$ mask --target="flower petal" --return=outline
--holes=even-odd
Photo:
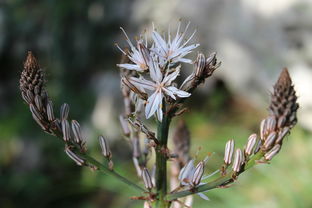
[[[159,108],[158,108],[156,112],[157,114],[156,113],[158,121],[162,122],[163,116],[163,112],[161,107]]]
[[[210,200],[205,194],[201,193],[197,193],[197,195],[201,197],[202,199],[206,200]]]
[[[182,66],[180,66],[178,67],[177,67],[175,71],[165,77],[162,82],[164,85],[165,86],[167,86],[171,84],[173,80],[174,81],[176,79],[180,72],[180,68]]]
[[[127,69],[132,70],[138,71],[141,72],[144,70],[142,69],[137,65],[135,64],[117,64],[118,67]]]
[[[185,97],[189,97],[191,94],[185,91],[177,89],[176,87],[171,86],[166,88],[171,91],[176,95],[179,97],[183,98]]]
[[[148,98],[147,103],[145,110],[145,115],[147,119],[151,117],[156,111],[157,110],[160,108],[161,108],[162,99],[162,95],[161,92],[157,92],[157,91],[155,92]]]
[[[176,98],[173,92],[165,88],[162,88],[163,91],[169,96],[173,99],[176,100]]]
[[[155,31],[153,31],[152,35],[152,39],[153,39],[155,43],[157,48],[162,51],[163,54],[167,54],[168,50],[167,44],[163,38]]]
[[[150,57],[150,60],[148,64],[151,78],[156,82],[161,82],[162,78],[162,74],[161,72],[157,61],[154,61],[152,57]]]
[[[178,178],[184,186],[185,184],[186,186],[185,181],[190,181],[195,171],[194,160],[190,160],[181,170],[179,174]]]
[[[148,80],[141,78],[141,79],[134,77],[130,77],[129,80],[132,84],[138,88],[142,88],[141,87],[145,89],[151,90],[155,90],[155,84],[152,82]]]

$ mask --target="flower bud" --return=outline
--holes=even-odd
[[[234,172],[238,173],[239,172],[244,161],[243,153],[242,153],[241,149],[237,149],[235,153],[234,161],[233,164],[232,168]]]
[[[271,150],[264,155],[264,157],[266,160],[270,160],[280,151],[281,147],[281,146],[280,144],[276,144]]]
[[[85,164],[85,161],[73,152],[67,147],[65,147],[65,152],[72,160],[76,162],[77,165],[81,166]]]
[[[201,77],[202,75],[202,73],[205,68],[206,61],[205,58],[204,54],[200,53],[199,53],[196,60],[194,64],[195,68],[195,77]]]
[[[78,144],[82,142],[83,141],[81,131],[80,125],[76,120],[72,120],[71,124],[73,133],[74,135],[75,142]]]
[[[200,162],[199,162],[195,169],[194,175],[193,175],[192,179],[191,183],[192,181],[193,186],[197,186],[200,182],[204,173],[204,162],[202,161]]]
[[[267,137],[263,145],[263,148],[266,150],[270,149],[273,144],[274,144],[276,137],[276,132],[271,132]]]
[[[103,156],[106,157],[110,157],[111,155],[111,154],[107,140],[102,136],[99,136],[99,141]]]
[[[153,188],[153,185],[150,174],[149,173],[147,168],[143,168],[142,172],[142,176],[145,187],[149,190]]]
[[[62,120],[66,120],[68,118],[69,110],[69,105],[66,103],[65,103],[61,106],[60,115],[60,119]]]
[[[245,150],[246,155],[251,155],[253,152],[253,150],[255,146],[257,139],[257,135],[255,134],[253,134],[249,136],[247,144]]]
[[[69,122],[66,120],[62,120],[61,124],[62,126],[63,140],[66,142],[70,141],[70,129]]]
[[[226,143],[224,157],[224,162],[226,165],[230,165],[232,161],[232,157],[234,152],[234,148],[235,144],[233,139],[230,140]]]

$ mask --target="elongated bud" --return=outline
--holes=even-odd
[[[144,61],[146,65],[144,68],[147,69],[148,69],[148,68],[147,64],[149,63],[151,58],[149,50],[142,42],[138,42],[138,47],[143,57]]]
[[[202,74],[205,68],[206,62],[204,54],[200,53],[199,53],[196,60],[195,65],[195,75],[196,77],[200,77]]]
[[[67,147],[65,147],[65,152],[72,160],[76,162],[77,165],[81,166],[85,164],[85,161],[73,152]]]
[[[256,144],[257,139],[257,135],[255,134],[253,134],[249,136],[248,141],[246,145],[245,151],[246,155],[251,155],[253,152],[253,150]]]
[[[224,159],[224,163],[227,165],[230,165],[231,164],[234,151],[234,148],[235,144],[233,139],[229,140],[226,144],[225,149]]]
[[[53,106],[52,101],[49,100],[46,107],[47,109],[47,116],[49,121],[54,121],[55,119],[54,113],[53,110]]]
[[[29,105],[30,109],[33,118],[41,128],[45,131],[47,131],[47,124],[44,120],[41,114],[40,113],[33,104],[31,104]]]
[[[41,98],[39,95],[36,95],[34,100],[35,102],[35,104],[38,110],[41,111],[43,110],[43,106]]]
[[[264,155],[264,158],[269,161],[270,160],[280,151],[281,147],[281,145],[277,144],[271,149],[271,150]]]
[[[276,132],[271,132],[267,137],[263,145],[263,149],[266,150],[270,149],[274,143],[276,138]]]
[[[153,184],[151,178],[151,177],[147,168],[143,168],[142,172],[142,176],[145,187],[149,190],[153,188]]]
[[[258,140],[256,143],[254,150],[254,155],[255,153],[256,155],[257,151],[258,153],[261,147],[261,140]]]
[[[110,149],[107,141],[103,136],[99,136],[99,141],[103,156],[106,157],[110,157],[111,155]]]
[[[244,161],[243,153],[242,153],[241,149],[237,149],[235,153],[234,161],[233,164],[232,168],[234,172],[238,173],[239,172]]]
[[[200,182],[204,173],[204,162],[202,161],[200,162],[199,162],[195,169],[194,175],[193,175],[192,179],[191,183],[192,181],[193,186],[197,186]]]
[[[28,99],[29,97],[30,102],[29,103],[33,102],[35,98],[33,92],[29,90],[27,90],[26,92]]]
[[[263,142],[265,140],[266,130],[266,125],[267,121],[268,120],[264,119],[261,121],[260,128],[260,138]]]
[[[69,105],[66,103],[65,103],[61,106],[60,113],[60,119],[62,120],[66,120],[68,118],[69,110]]]
[[[79,144],[83,141],[81,131],[80,125],[76,120],[72,120],[71,125],[74,136],[74,139],[77,144]]]
[[[277,138],[275,142],[277,144],[282,144],[282,142],[285,136],[289,133],[290,129],[289,127],[286,127],[282,129],[279,133]]]
[[[119,118],[122,129],[125,136],[130,136],[130,130],[128,125],[128,121],[123,117],[125,116],[120,115]]]
[[[271,116],[267,118],[266,127],[266,132],[270,132],[275,131],[276,127],[276,121],[275,117]]]
[[[63,138],[65,142],[71,141],[70,140],[70,126],[68,121],[66,120],[62,120],[61,125],[62,123],[62,128]]]

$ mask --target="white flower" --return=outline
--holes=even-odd
[[[123,50],[117,45],[116,45],[120,51],[130,59],[134,64],[128,64],[130,63],[122,64],[117,64],[119,67],[131,70],[142,72],[148,69],[147,62],[144,57],[144,49],[143,47],[147,48],[147,44],[145,44],[144,46],[142,38],[137,41],[137,47],[134,46],[127,35],[123,28],[120,28],[126,37],[126,39],[130,47],[131,51],[127,53]]]
[[[194,187],[193,183],[192,185],[192,180],[194,176],[196,169],[195,165],[194,164],[194,159],[192,159],[182,168],[179,174],[178,178],[181,184],[181,185],[185,186]],[[202,181],[214,175],[220,171],[218,170],[206,176],[204,176],[201,178],[201,182]],[[201,192],[196,194],[200,196],[200,197],[206,200],[210,200],[209,199],[205,194]],[[206,164],[209,158],[208,156],[202,161],[205,165]],[[202,182],[198,184],[201,185],[206,184]]]
[[[147,103],[145,109],[145,115],[147,119],[156,113],[159,121],[162,121],[163,114],[162,109],[162,101],[165,95],[167,95],[176,100],[176,96],[181,97],[188,97],[192,94],[181,90],[171,85],[172,83],[180,73],[180,67],[177,67],[174,72],[169,73],[167,72],[164,77],[158,65],[151,56],[145,60],[148,60],[148,64],[150,75],[152,81],[146,79],[142,77],[138,78],[133,77],[129,78],[130,82],[137,87],[143,88],[152,91],[152,94],[148,98]]]
[[[152,49],[161,59],[162,57],[162,61],[165,65],[168,61],[172,64],[180,62],[191,63],[192,63],[192,60],[184,58],[183,57],[192,52],[193,49],[197,48],[200,44],[192,44],[187,46],[188,42],[192,39],[196,31],[194,31],[190,37],[185,41],[184,40],[186,33],[190,23],[188,23],[184,31],[185,32],[180,33],[180,26],[181,24],[180,21],[178,27],[177,32],[175,37],[171,42],[171,38],[170,29],[168,32],[168,42],[166,42],[164,38],[162,38],[160,34],[154,30],[153,31],[152,36],[154,43],[155,43],[153,48]]]

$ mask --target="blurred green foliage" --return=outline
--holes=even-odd
[[[90,115],[95,105],[96,95],[91,88],[91,78],[101,71],[108,70],[113,71],[119,59],[119,53],[114,53],[115,49],[113,44],[120,37],[119,26],[128,24],[132,1],[121,0],[111,1],[107,0],[101,1],[74,0],[58,1],[44,0],[40,1],[12,0],[0,2],[0,9],[0,116],[0,207],[79,207],[83,208],[104,207],[142,207],[142,202],[132,201],[128,198],[137,194],[118,181],[88,169],[78,167],[64,154],[62,142],[42,132],[32,119],[30,113],[20,97],[18,89],[18,78],[27,50],[33,50],[38,57],[42,66],[47,69],[48,90],[56,106],[66,101],[72,106],[71,116],[83,122],[89,123]],[[311,180],[312,160],[309,154],[312,150],[311,134],[297,126],[285,144],[280,154],[273,160],[271,165],[261,165],[242,175],[230,189],[210,190],[207,194],[211,200],[206,202],[195,196],[195,207],[312,207],[312,200],[310,196],[312,192]],[[265,112],[255,109],[246,101],[232,95],[220,80],[214,92],[205,99],[195,94],[194,99],[201,102],[191,102],[187,104],[193,109],[183,116],[190,128],[192,135],[192,152],[194,156],[200,146],[199,157],[203,157],[209,152],[215,152],[208,166],[207,173],[219,167],[222,161],[224,144],[229,138],[234,138],[237,145],[242,146],[250,134],[257,131],[260,120],[265,116]],[[130,148],[124,140],[118,140],[112,146],[115,166],[122,174],[139,182],[131,163]],[[90,150],[95,157],[100,158],[98,146],[93,143],[97,140],[93,135],[90,139]],[[131,29],[135,30],[137,26],[132,23]]]

